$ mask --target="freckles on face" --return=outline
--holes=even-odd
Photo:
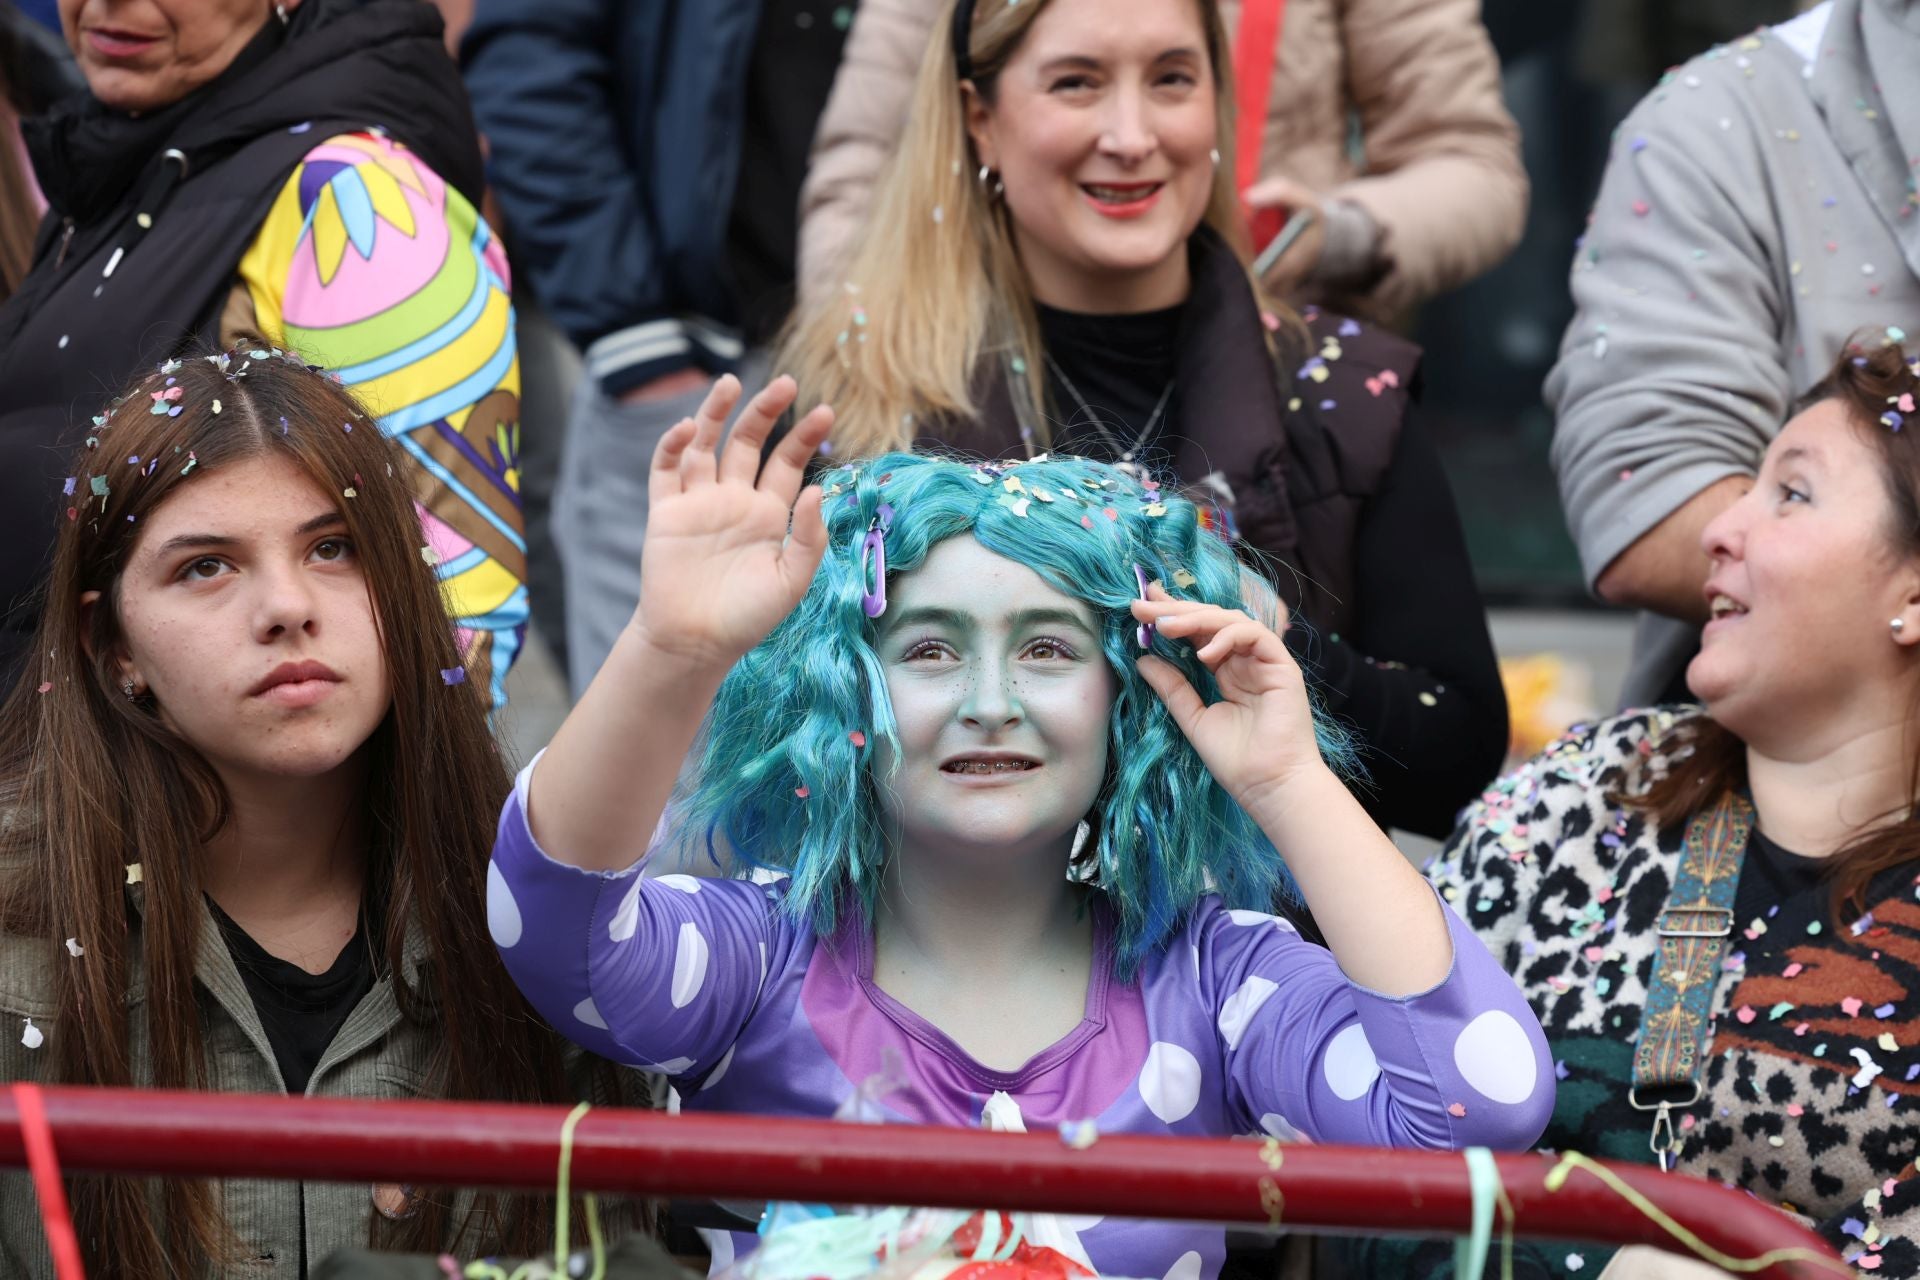
[[[379,631],[359,560],[334,502],[289,459],[276,455],[201,470],[147,517],[117,591],[125,676],[149,692],[163,721],[225,773],[315,776],[341,765],[366,742],[386,714],[390,699]]]
[[[1091,605],[1053,589],[1032,570],[989,551],[964,534],[941,544],[890,588],[890,607],[874,642],[884,670],[899,741],[899,758],[878,760],[882,776],[897,763],[882,803],[905,841],[994,847],[1050,841],[1070,834],[1094,803],[1104,778],[1115,681],[1100,648],[1101,624]]]

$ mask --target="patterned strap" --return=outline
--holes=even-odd
[[[1650,983],[1644,1016],[1634,1053],[1633,1091],[1691,1087],[1697,1100],[1711,1002],[1719,974],[1721,956],[1734,922],[1733,906],[1741,863],[1754,818],[1752,805],[1736,794],[1723,800],[1713,811],[1696,815],[1689,823],[1683,855],[1658,925],[1659,953]],[[1635,1098],[1635,1106],[1655,1105]]]

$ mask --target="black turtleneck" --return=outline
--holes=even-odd
[[[1049,417],[1054,447],[1063,452],[1115,462],[1124,452],[1156,453],[1173,437],[1171,385],[1174,379],[1180,329],[1186,308],[1183,304],[1170,308],[1134,314],[1097,315],[1072,312],[1042,305],[1036,307],[1043,347],[1048,359]]]

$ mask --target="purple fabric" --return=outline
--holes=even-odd
[[[599,1055],[670,1075],[686,1109],[830,1117],[893,1049],[909,1083],[879,1101],[900,1122],[977,1125],[992,1095],[1009,1094],[1030,1132],[1091,1118],[1102,1132],[1219,1136],[1266,1133],[1325,1142],[1429,1148],[1527,1148],[1542,1132],[1554,1103],[1554,1075],[1541,1030],[1515,985],[1449,909],[1455,963],[1443,983],[1414,997],[1386,998],[1348,982],[1329,951],[1305,941],[1278,918],[1202,900],[1170,947],[1127,985],[1110,977],[1107,922],[1096,913],[1096,961],[1083,1023],[1016,1073],[990,1071],[872,982],[871,932],[853,923],[821,939],[778,910],[785,884],[587,872],[550,860],[531,837],[524,810],[529,765],[503,812],[489,876],[488,922],[507,966],[532,1003],[565,1034]],[[1202,1224],[1060,1219],[1101,1275],[1212,1280],[1224,1259],[1223,1230]],[[753,1244],[752,1235],[715,1242],[717,1265]]]

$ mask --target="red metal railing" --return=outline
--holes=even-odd
[[[1290,1228],[1367,1233],[1462,1234],[1469,1230],[1473,1198],[1466,1163],[1459,1154],[1118,1135],[1075,1150],[1055,1136],[724,1115],[682,1115],[598,1109],[579,1122],[572,1143],[571,1180],[576,1191],[847,1203],[884,1203],[1269,1224],[1276,1209]],[[179,1176],[252,1177],[530,1188],[554,1186],[564,1109],[428,1102],[384,1102],[56,1087],[40,1091],[64,1171]],[[1546,1188],[1552,1157],[1515,1153],[1495,1158],[1518,1232],[1526,1237],[1674,1247],[1673,1236],[1591,1173],[1576,1169],[1555,1192]],[[1741,1259],[1793,1248],[1833,1258],[1823,1242],[1792,1220],[1743,1193],[1638,1166],[1616,1165],[1611,1171],[1711,1247]],[[15,1094],[0,1089],[0,1168],[27,1163]],[[1789,1260],[1756,1274],[1783,1278],[1839,1275],[1837,1264]]]

